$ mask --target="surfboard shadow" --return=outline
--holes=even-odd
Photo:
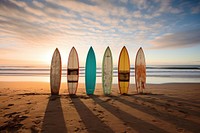
[[[162,112],[153,108],[148,107],[137,103],[138,102],[132,102],[128,100],[123,99],[119,97],[119,98],[115,99],[118,101],[126,105],[136,109],[153,116],[163,120],[166,121],[167,121],[175,125],[177,125],[177,127],[180,127],[188,130],[189,131],[193,132],[197,132],[200,130],[195,128],[191,128],[194,126],[194,127],[198,127],[199,124],[185,119],[177,116]],[[146,102],[151,102],[147,100],[144,100],[144,98],[141,98],[137,99],[139,97],[131,97],[133,98]],[[155,102],[153,104],[157,105],[158,107],[159,105],[159,104]]]
[[[189,106],[193,106],[199,108],[200,108],[199,102],[197,101],[191,100],[189,101],[186,99],[179,98],[165,95],[161,96],[157,95],[153,96],[157,98],[162,98],[163,100],[167,100],[168,99],[180,102],[184,102],[185,105]]]
[[[103,133],[101,132],[110,133],[114,133],[114,131],[107,125],[101,121],[98,117],[94,115],[92,111],[90,111],[88,107],[82,102],[78,96],[70,96],[71,99],[80,117],[82,121],[86,127],[88,132],[95,133]],[[97,129],[101,129],[102,130],[97,130]]]
[[[171,100],[171,97],[168,97],[168,99],[162,99],[165,100],[167,102],[161,102],[158,100],[154,100],[149,98],[134,96],[131,97],[131,98],[139,100],[145,102],[154,104],[161,107],[167,106],[169,108],[174,110],[178,110],[180,112],[187,114],[187,112],[189,112],[193,115],[200,117],[200,113],[197,111],[187,108],[183,106],[180,105],[187,105],[189,105],[183,102],[180,104],[180,103],[179,101]],[[177,106],[170,104],[174,102],[179,102],[180,106]],[[192,107],[193,105],[191,104],[188,106]],[[161,100],[162,98],[161,96],[160,98]],[[164,94],[163,97],[165,97]],[[156,97],[151,97],[154,98]]]
[[[109,103],[100,99],[100,98],[94,96],[90,96],[95,102],[104,108],[115,116],[121,120],[127,125],[131,127],[135,130],[139,132],[146,132],[150,133],[159,132],[165,133],[166,131],[160,128],[153,125],[142,120],[135,117],[134,114],[132,115],[128,113],[123,111]],[[116,100],[114,97],[113,98]]]
[[[43,118],[42,131],[44,133],[52,133],[56,132],[63,133],[67,133],[67,129],[64,118],[62,107],[60,99],[60,96],[52,95],[54,96],[50,96],[49,99],[45,113],[44,120]]]

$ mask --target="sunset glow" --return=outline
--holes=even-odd
[[[101,66],[103,54],[107,46],[110,46],[113,56],[114,65],[117,65],[119,54],[122,47],[126,46],[130,55],[131,65],[134,65],[135,57],[137,51],[139,47],[143,47],[146,57],[147,65],[161,64],[189,65],[200,64],[200,7],[200,2],[197,0],[188,1],[178,0],[157,0],[153,1],[145,0],[121,0],[117,1],[113,0],[109,1],[89,0],[80,1],[70,0],[42,0],[38,1],[26,0],[1,0],[0,3],[0,58],[0,65],[43,65],[50,66],[52,55],[55,48],[59,48],[62,58],[63,66],[66,67],[67,62],[70,49],[74,46],[77,50],[80,62],[80,66],[85,66],[86,55],[91,45],[94,49],[97,60],[97,65]]]

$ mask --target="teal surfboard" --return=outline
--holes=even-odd
[[[89,94],[94,94],[95,87],[96,83],[96,59],[94,51],[92,47],[90,47],[90,48],[87,55],[85,70],[85,79],[86,93]]]

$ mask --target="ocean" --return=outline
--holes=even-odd
[[[147,83],[157,84],[164,83],[200,83],[200,65],[156,65],[154,66],[148,66],[146,67],[147,73]],[[0,66],[0,81],[28,81],[45,82],[49,82],[50,78],[50,67],[45,67],[25,66]],[[79,71],[80,75],[79,81],[80,83],[84,83],[85,81],[85,77],[84,79],[85,73],[85,68],[81,66]],[[117,67],[114,67],[113,72],[113,83],[118,83],[118,78]],[[132,66],[131,69],[131,84],[135,84],[135,75],[134,66]],[[63,67],[62,74],[62,82],[66,82],[67,80],[67,75],[66,77],[67,69]],[[101,68],[97,68],[97,83],[101,83]]]

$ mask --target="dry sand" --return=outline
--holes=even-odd
[[[0,82],[0,132],[47,132],[45,133],[54,132],[77,132],[106,133],[115,132],[120,133],[128,132],[132,133],[137,132],[149,133],[162,132],[169,132],[173,133],[178,132],[192,132],[196,133],[200,132],[200,83],[194,84],[189,83],[179,84],[157,84],[147,85],[146,93],[142,95],[136,95],[135,86],[131,84],[129,91],[129,95],[120,95],[118,92],[118,86],[113,84],[112,95],[108,96],[104,96],[102,93],[102,89],[101,84],[97,84],[95,94],[90,96],[86,95],[84,84],[80,84],[76,96],[68,96],[66,84],[62,84],[59,96],[50,96],[49,83],[35,82]]]

